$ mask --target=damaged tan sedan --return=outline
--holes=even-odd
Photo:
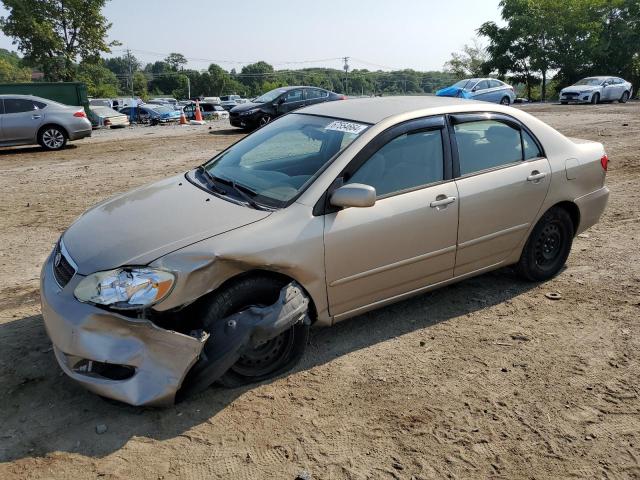
[[[44,320],[59,363],[66,374],[95,393],[135,405],[167,405],[178,396],[219,383],[230,387],[263,380],[289,370],[303,354],[311,325],[326,326],[389,303],[510,264],[527,280],[543,281],[557,274],[565,264],[575,235],[598,222],[610,193],[604,185],[608,159],[600,143],[567,138],[522,110],[481,102],[435,97],[397,97],[324,103],[296,111],[268,124],[194,170],[112,198],[85,212],[62,236],[42,269],[41,290]]]

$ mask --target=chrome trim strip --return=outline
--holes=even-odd
[[[473,246],[486,241],[521,230],[528,229],[531,223],[528,223],[515,226],[499,231],[470,240],[459,244],[457,248],[462,249]]]
[[[414,257],[396,262],[352,275],[350,276],[335,280],[329,284],[330,287],[334,287],[372,275],[397,268],[431,258],[445,254],[455,250],[457,246],[453,245],[445,248]]]

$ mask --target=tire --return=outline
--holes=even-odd
[[[217,381],[222,385],[233,388],[261,381],[278,376],[294,367],[302,356],[305,350],[309,335],[309,325],[298,323],[280,335],[257,348],[247,352]],[[242,279],[226,287],[202,306],[203,329],[207,330],[207,326],[251,306],[270,305],[277,300],[281,290],[288,282],[265,276],[257,276]],[[203,350],[207,352],[207,343]]]
[[[268,124],[271,120],[271,117],[268,115],[265,115],[261,116],[258,122],[258,126],[259,128],[264,126]]]
[[[62,149],[66,145],[68,138],[65,130],[60,127],[53,125],[42,127],[38,134],[38,142],[41,146],[43,148],[47,150],[54,151]]]
[[[629,96],[630,96],[628,91],[626,91],[621,95],[623,96],[619,99],[619,103],[625,103],[629,100]]]
[[[566,105],[569,103],[567,102],[561,102],[561,105]]]
[[[500,102],[501,105],[508,106],[511,104],[510,98],[507,96],[506,96],[502,98]]]
[[[526,243],[516,268],[519,275],[528,281],[545,281],[555,276],[565,264],[571,249],[574,233],[574,228],[572,220],[569,214],[565,209],[558,207],[552,207],[539,220],[532,231]]]
[[[592,96],[591,103],[595,105],[596,104],[600,103],[600,94],[598,93],[596,93]]]

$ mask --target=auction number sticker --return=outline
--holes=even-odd
[[[367,128],[367,125],[360,124],[355,122],[341,121],[337,120],[332,122],[325,127],[325,130],[330,130],[343,132],[355,134],[358,134]]]

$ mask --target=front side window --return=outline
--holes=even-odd
[[[213,159],[204,166],[212,178],[222,183],[233,182],[253,199],[257,203],[276,208],[284,207],[315,178],[318,173],[341,149],[346,147],[365,131],[370,125],[356,122],[337,120],[332,118],[299,114],[289,114],[268,124],[237,143]]]
[[[285,103],[289,103],[298,102],[303,100],[302,93],[303,93],[301,89],[295,89],[297,90],[292,90],[288,92],[287,93],[284,98],[285,98]]]
[[[458,151],[460,174],[464,175],[520,161],[523,159],[522,146],[520,130],[501,122],[492,120],[482,120],[462,123],[455,125],[455,134]]]
[[[486,80],[482,80],[484,81],[479,82],[477,86],[475,88],[476,91],[484,90],[489,88],[489,82]]]
[[[36,109],[33,101],[24,99],[5,99],[4,102],[5,109],[5,113],[9,114],[14,113],[19,113],[32,111]]]
[[[443,147],[441,130],[411,132],[395,138],[385,145],[371,157],[349,178],[347,183],[359,183],[374,186],[378,197],[405,190],[411,189],[444,180]]]

